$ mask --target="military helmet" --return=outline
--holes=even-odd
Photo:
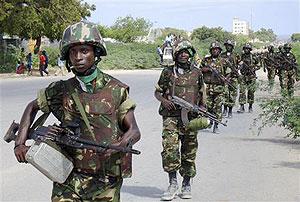
[[[195,55],[196,51],[194,47],[192,45],[190,41],[184,39],[184,40],[179,41],[178,43],[174,45],[173,58],[175,59],[180,51],[185,50],[187,50],[189,53],[191,58],[192,57]]]
[[[233,41],[228,39],[228,41],[227,39],[224,43],[224,45],[230,45],[234,46],[234,42]]]
[[[274,46],[272,45],[270,45],[267,47],[268,51],[275,49],[274,48]]]
[[[215,48],[221,49],[219,50],[222,51],[222,49],[219,42],[216,41],[211,43],[210,50],[214,49]]]
[[[251,52],[252,49],[252,45],[250,43],[246,43],[243,47],[243,49],[250,49]]]
[[[283,46],[284,49],[292,49],[292,47],[290,43],[285,43]]]
[[[88,22],[84,22],[82,21],[77,23],[76,23],[69,26],[64,30],[63,36],[61,42],[60,40],[60,45],[61,59],[65,61],[68,57],[68,53],[71,46],[75,44],[89,44],[95,47],[95,56],[97,57],[102,56],[106,56],[107,52],[105,44],[98,30],[94,24]]]

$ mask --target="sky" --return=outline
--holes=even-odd
[[[297,32],[300,33],[300,0],[84,0],[85,2],[96,5],[96,9],[87,20],[104,25],[111,26],[115,22],[118,17],[123,17],[130,15],[135,18],[142,17],[152,22],[154,27],[171,27],[191,31],[202,26],[213,27],[221,26],[227,31],[232,31],[232,19],[237,16],[239,19],[248,21],[253,30],[256,31],[262,28],[270,28],[278,35],[290,35]]]

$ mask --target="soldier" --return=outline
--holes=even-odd
[[[283,95],[285,95],[292,96],[294,92],[294,88],[295,80],[299,81],[298,80],[299,78],[298,65],[296,61],[296,59],[293,53],[290,52],[292,48],[291,45],[292,44],[286,43],[283,47],[283,54],[280,55],[281,64],[282,70],[282,84],[281,88]]]
[[[221,57],[219,57],[222,50],[221,45],[217,42],[213,42],[210,47],[210,53],[211,55],[204,58],[201,63],[201,67],[205,84],[207,84],[207,88],[206,92],[207,96],[207,108],[209,112],[213,114],[221,121],[222,119],[222,106],[224,98],[225,86],[224,80],[220,77],[227,77],[231,72],[231,68],[225,68],[225,65],[227,65]],[[210,125],[213,126],[213,132],[216,133],[218,132],[218,123],[211,121]]]
[[[134,112],[135,104],[129,97],[128,93],[129,87],[125,84],[116,79],[97,68],[97,63],[101,60],[100,57],[107,55],[106,47],[98,30],[93,24],[86,22],[81,22],[68,26],[64,32],[60,45],[61,58],[66,61],[66,66],[68,70],[73,72],[76,76],[64,81],[59,81],[51,83],[48,87],[39,91],[37,98],[29,103],[25,110],[20,123],[20,127],[16,141],[14,150],[16,158],[20,162],[26,162],[25,157],[28,148],[25,144],[28,135],[28,131],[38,111],[46,113],[51,113],[62,123],[70,122],[75,120],[79,121],[80,128],[82,132],[82,138],[92,141],[96,143],[117,145],[125,147],[130,142],[134,143],[138,141],[140,137],[140,133],[134,117]],[[131,173],[125,173],[123,165],[131,166],[131,161],[124,154],[110,150],[106,150],[102,153],[97,153],[93,150],[64,147],[64,149],[73,160],[74,168],[67,180],[61,184],[54,181],[52,193],[52,201],[120,201],[120,190],[124,176]],[[75,99],[82,104],[77,105]],[[83,113],[79,113],[81,107]],[[81,115],[85,113],[86,117]]]
[[[227,86],[225,94],[225,98],[224,105],[223,115],[226,116],[228,111],[228,118],[232,118],[232,110],[236,100],[237,94],[238,83],[238,79],[239,75],[237,67],[238,58],[236,54],[234,52],[233,54],[234,44],[231,40],[227,40],[224,44],[226,49],[226,52],[221,53],[221,57],[225,59],[229,65],[225,68],[230,68],[231,72],[229,75],[229,80],[231,84],[231,86]]]
[[[248,100],[249,105],[248,109],[250,113],[253,112],[254,95],[256,88],[256,73],[255,71],[259,69],[259,62],[258,58],[254,56],[251,52],[252,48],[251,44],[247,43],[243,46],[243,53],[241,56],[241,61],[239,62],[241,75],[240,88],[240,94],[239,98],[240,108],[237,113],[242,113],[245,111],[244,106]],[[247,92],[247,97],[246,94],[246,90]]]
[[[266,72],[267,70],[267,74],[270,90],[273,89],[275,76],[276,70],[278,65],[276,61],[276,55],[274,51],[274,46],[270,45],[269,47],[268,45],[268,52],[265,53],[263,57],[263,71]]]
[[[196,171],[195,162],[198,144],[197,139],[197,129],[189,129],[183,119],[182,113],[184,109],[181,109],[170,100],[171,96],[175,95],[193,104],[203,105],[203,101],[202,97],[203,87],[202,75],[200,70],[194,66],[192,60],[196,52],[194,48],[188,40],[183,40],[176,45],[173,54],[175,62],[174,66],[164,68],[156,85],[155,96],[161,103],[159,112],[163,119],[162,146],[163,144],[162,161],[164,171],[168,173],[170,185],[161,198],[163,200],[172,200],[178,192],[177,173],[178,169],[183,179],[180,197],[184,199],[188,199],[192,197],[190,180],[196,175]],[[179,142],[181,142],[181,148],[179,151]],[[189,120],[192,119],[191,114],[189,114]]]

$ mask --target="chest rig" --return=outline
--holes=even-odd
[[[81,90],[78,81],[74,78],[67,80],[69,88],[74,88],[63,94],[63,99],[64,121],[66,122],[74,120],[78,120],[81,131],[81,138],[103,144],[111,144],[117,142],[121,137],[123,133],[118,123],[117,112],[118,108],[121,103],[121,88],[128,89],[128,86],[115,79],[111,78],[102,89],[98,89],[93,93],[87,93]],[[110,156],[105,156],[105,153],[97,153],[93,150],[83,149],[76,149],[68,148],[67,150],[74,162],[74,166],[76,171],[91,174],[96,174],[104,176],[110,175],[111,176],[120,176],[122,171],[121,164],[123,155],[117,153]],[[82,105],[90,126],[90,131],[84,120],[71,94],[75,92],[77,93],[79,100]],[[131,160],[130,165],[131,167]]]

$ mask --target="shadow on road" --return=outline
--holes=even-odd
[[[129,186],[125,185],[123,186],[122,187],[122,192],[125,192],[136,196],[152,198],[160,198],[163,192],[164,191],[156,187],[142,186]]]
[[[300,140],[290,139],[273,139],[269,138],[265,139],[261,138],[241,138],[241,140],[245,141],[254,142],[258,141],[263,142],[267,142],[283,145],[295,145],[297,146],[292,148],[294,149],[299,149],[300,151]]]
[[[282,162],[278,164],[276,164],[276,166],[287,167],[287,168],[300,169],[300,162]]]

